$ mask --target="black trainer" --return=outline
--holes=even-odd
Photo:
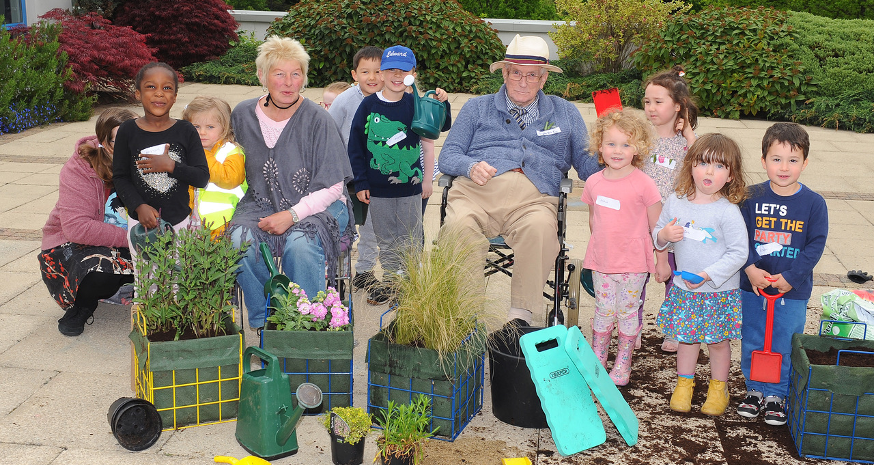
[[[356,273],[352,281],[353,290],[368,289],[374,286],[379,283],[372,271],[366,271],[364,272]]]
[[[783,408],[782,401],[781,403],[777,397],[769,397],[765,399],[764,414],[764,419],[767,424],[777,426],[785,425],[787,421],[787,418]]]
[[[553,309],[548,312],[546,323],[546,327],[555,326],[555,309]],[[558,325],[564,325],[564,317],[563,313],[559,308],[558,313]]]
[[[92,317],[94,310],[90,310],[85,308],[74,306],[68,310],[62,318],[58,320],[58,329],[60,333],[66,336],[79,336],[84,330],[84,326],[86,323],[90,325],[93,321]]]
[[[390,286],[386,285],[379,285],[377,281],[377,285],[373,286],[370,291],[367,300],[368,304],[373,305],[381,305],[389,301],[394,295],[394,290]]]
[[[748,418],[756,418],[759,414],[763,405],[761,395],[755,395],[752,391],[748,391],[745,399],[737,406],[737,413],[741,416]]]

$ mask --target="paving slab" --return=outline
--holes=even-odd
[[[64,314],[60,307],[58,306],[49,294],[46,287],[39,276],[37,272],[26,289],[13,297],[0,302],[0,315],[9,315],[40,316],[46,315],[56,320]]]
[[[56,329],[56,320],[64,314],[54,315],[47,314],[35,315],[31,315],[4,313],[0,313],[0,328],[3,328],[3,337],[0,341],[0,358],[7,351],[36,331],[45,330],[47,326],[53,325]],[[13,365],[0,364],[0,368],[12,366]],[[38,351],[36,355],[45,356],[42,351]],[[0,392],[5,392],[1,388]]]
[[[65,450],[61,447],[43,446],[24,444],[16,444],[4,442],[0,442],[0,463],[5,464],[19,464],[42,465],[47,465],[53,462]]]
[[[26,203],[18,207],[6,211],[0,212],[0,223],[7,227],[28,230],[40,230],[45,224],[48,213],[35,212],[27,211],[27,209],[21,209]],[[51,196],[48,200],[51,201]]]

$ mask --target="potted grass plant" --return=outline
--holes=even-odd
[[[261,348],[277,356],[285,373],[289,376],[291,387],[304,382],[316,384],[323,391],[323,402],[318,408],[307,410],[306,414],[313,414],[336,407],[348,407],[352,405],[352,370],[354,339],[352,329],[351,299],[345,304],[336,290],[332,286],[310,298],[297,284],[291,283],[287,286],[281,285],[286,292],[272,296],[268,303],[266,324],[261,333]]]
[[[135,389],[137,396],[153,403],[161,415],[165,429],[228,421],[236,417],[242,368],[243,336],[234,321],[235,308],[231,304],[238,262],[244,251],[235,247],[227,234],[211,238],[209,229],[200,224],[174,234],[166,233],[158,235],[144,247],[144,252],[136,264],[137,272],[135,305],[132,309],[133,329],[130,335],[134,350]]]
[[[409,405],[400,404],[390,401],[387,408],[378,415],[376,421],[382,432],[377,441],[378,457],[384,465],[410,465],[419,464],[422,458],[424,440],[432,437],[435,431],[429,430],[431,410],[430,399],[423,395],[418,395]]]
[[[371,411],[388,408],[389,402],[410,403],[414,392],[427,394],[433,407],[431,430],[454,439],[473,415],[481,409],[484,374],[484,355],[487,337],[483,322],[488,316],[481,280],[482,269],[470,257],[475,256],[473,246],[456,232],[443,230],[436,246],[427,250],[409,251],[405,256],[405,272],[395,280],[397,302],[395,319],[370,339],[368,347],[368,405]]]
[[[362,408],[356,407],[334,407],[324,416],[323,423],[329,433],[331,441],[332,461],[334,465],[357,465],[362,464],[364,451],[365,439],[372,426],[372,416]]]

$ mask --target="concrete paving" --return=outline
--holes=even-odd
[[[93,133],[96,115],[88,122],[54,124],[0,137],[0,265],[0,409],[0,463],[57,464],[198,464],[211,463],[213,455],[248,456],[234,439],[235,422],[164,432],[156,446],[135,454],[121,448],[111,434],[106,415],[109,406],[117,397],[130,396],[129,307],[100,304],[93,323],[80,337],[70,338],[58,334],[56,321],[62,314],[42,284],[36,258],[40,248],[41,228],[58,197],[57,176],[78,138]],[[810,302],[807,333],[814,333],[820,309],[819,295],[835,287],[867,287],[850,284],[845,275],[851,269],[874,271],[874,160],[871,156],[874,135],[809,127],[811,142],[810,164],[800,180],[827,198],[831,227],[825,253],[815,270],[815,290]],[[425,449],[458,450],[450,463],[498,464],[498,460],[473,457],[467,450],[482,450],[482,446],[467,448],[470,444],[491,444],[504,456],[528,456],[534,463],[682,463],[724,463],[729,460],[714,430],[712,440],[717,446],[698,457],[695,453],[658,455],[677,446],[659,441],[659,431],[686,422],[680,416],[654,416],[641,421],[641,441],[636,448],[625,448],[613,427],[608,427],[608,444],[571,458],[559,458],[548,430],[516,428],[500,422],[491,414],[490,390],[486,380],[484,407],[454,444],[430,441]],[[761,139],[769,121],[702,118],[697,133],[720,132],[735,138],[744,150],[748,181],[753,183],[767,179],[759,162]],[[355,387],[354,405],[365,406],[367,381],[365,355],[367,339],[377,331],[380,313],[386,309],[369,307],[361,294],[354,295],[356,312]],[[306,417],[298,430],[299,454],[273,463],[330,463],[329,438],[315,417]],[[193,83],[183,85],[171,115],[179,118],[186,103],[197,95],[216,95],[234,104],[262,93],[259,87],[205,85]],[[583,258],[588,234],[587,209],[579,200],[579,182],[570,200],[568,237],[572,258]],[[495,278],[489,284],[489,295],[498,309],[508,306],[508,280]],[[764,455],[766,462],[795,463],[790,443]],[[438,222],[437,196],[426,214],[426,235],[434,238]],[[593,104],[576,104],[588,126],[596,119]],[[652,325],[659,302],[651,298],[647,303],[648,330],[655,331]],[[472,95],[451,94],[455,114]],[[375,455],[375,431],[368,440],[364,460]],[[304,96],[319,102],[321,89],[306,89]],[[695,418],[702,430],[714,429],[712,420]],[[652,401],[662,403],[666,412],[668,392]],[[254,334],[246,333],[247,345],[258,343]],[[735,371],[740,349],[734,346]],[[635,455],[648,450],[649,460]],[[660,294],[653,283],[650,295]],[[591,312],[592,301],[584,302]],[[743,384],[737,376],[732,383]]]

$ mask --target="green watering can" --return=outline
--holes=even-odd
[[[404,84],[412,87],[414,100],[414,115],[412,123],[412,130],[417,134],[422,137],[430,139],[435,139],[439,138],[442,128],[446,119],[446,107],[444,103],[429,96],[437,94],[434,90],[430,90],[425,93],[423,97],[419,96],[415,83],[415,78],[409,74],[404,80]]]
[[[131,228],[129,232],[129,238],[137,254],[146,260],[150,260],[147,248],[150,243],[155,243],[160,235],[167,233],[174,235],[173,225],[159,217],[158,224],[155,228],[148,229],[142,223],[138,223]]]
[[[260,249],[263,259],[271,275],[267,282],[265,282],[264,290],[265,298],[270,298],[272,302],[272,296],[283,295],[287,295],[291,282],[286,275],[279,273],[268,246],[267,242],[260,242]]]
[[[297,405],[294,404],[287,374],[283,373],[277,357],[257,347],[248,347],[244,353],[243,362],[245,369],[241,382],[238,416],[235,435],[240,445],[250,454],[270,460],[286,456],[295,453],[298,449],[296,430],[305,409],[318,407],[322,401],[322,392],[319,387],[311,383],[302,383],[296,390]],[[251,370],[251,359],[253,355],[267,363],[266,367],[258,370]]]

